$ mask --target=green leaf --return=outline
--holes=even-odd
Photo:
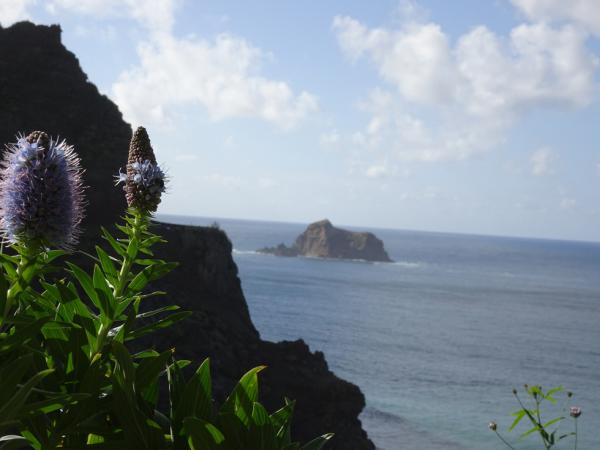
[[[232,413],[219,413],[217,416],[217,424],[219,428],[226,437],[225,446],[227,450],[234,450],[248,448],[249,446],[249,437],[248,428],[243,423],[238,416]]]
[[[175,418],[175,412],[179,407],[179,405],[182,400],[182,393],[185,385],[185,381],[177,360],[173,359],[173,362],[167,368],[167,374],[169,390],[169,400],[171,417]],[[173,425],[176,431],[178,432],[181,424],[176,421]]]
[[[215,426],[208,422],[198,418],[194,418],[190,417],[185,419],[184,424],[184,430],[188,437],[188,440],[191,450],[216,450],[221,448],[225,438],[223,435]]]
[[[513,422],[509,428],[509,431],[511,431],[515,428],[525,415],[525,411],[524,410],[520,410],[516,412],[511,414],[512,416],[516,416],[515,420]]]
[[[107,317],[112,319],[115,307],[114,306],[115,301],[112,290],[109,286],[102,271],[98,265],[94,265],[93,276],[93,285],[96,292],[101,311]]]
[[[92,278],[79,267],[67,261],[67,264],[71,270],[71,272],[79,282],[81,286],[84,290],[88,297],[96,307],[101,311],[103,311],[103,306],[100,302],[98,295],[94,287],[94,282],[93,284]]]
[[[537,426],[535,426],[526,432],[525,432],[522,434],[521,434],[520,438],[523,438],[537,431],[542,431],[542,428],[536,425]]]
[[[122,300],[117,304],[116,309],[114,316],[115,318],[119,318],[124,312],[127,308],[136,298],[134,297],[129,297]]]
[[[13,450],[23,448],[30,448],[30,441],[22,436],[10,435],[6,435],[1,437],[0,438],[0,450]]]
[[[135,293],[139,292],[150,282],[159,279],[174,269],[179,264],[175,263],[156,263],[146,267],[142,271],[138,273],[130,283],[128,288],[131,293]]]
[[[25,415],[32,416],[40,414],[47,414],[61,409],[70,404],[87,399],[91,396],[85,393],[80,393],[78,394],[66,394],[40,401],[24,405],[19,412],[19,415]]]
[[[206,420],[211,420],[212,416],[212,386],[210,370],[210,360],[206,358],[183,389],[181,400],[175,414],[176,421],[192,416]]]
[[[556,399],[552,397],[552,395],[563,390],[563,387],[561,386],[557,386],[559,387],[554,388],[549,391],[544,395],[543,394],[544,399],[548,400],[549,401],[553,404],[556,404]]]
[[[160,442],[163,434],[150,425],[147,420],[137,406],[131,392],[120,383],[113,384],[113,397],[115,414],[119,420],[123,429],[123,434],[128,444],[122,448],[141,450],[149,450],[159,448]]]
[[[14,391],[21,380],[30,368],[33,360],[33,354],[29,353],[14,360],[9,363],[4,365],[0,371],[0,385],[3,387],[0,390],[0,405],[6,403]]]
[[[127,386],[130,386],[132,390],[135,379],[135,368],[128,350],[122,343],[113,340],[112,347],[113,355],[118,365],[115,368],[115,375],[120,373],[121,377],[121,383]]]
[[[290,444],[291,442],[291,422],[295,405],[295,401],[289,401],[286,397],[286,405],[271,415],[271,421],[277,433],[277,436],[281,439],[283,443]]]
[[[126,252],[126,248],[123,244],[119,242],[103,227],[101,228],[104,239],[108,242],[116,253],[121,256],[125,256]]]
[[[118,272],[110,256],[99,246],[95,246],[96,252],[101,265],[103,270],[107,276],[114,280],[118,276]]]
[[[254,402],[252,409],[252,419],[250,427],[250,439],[253,444],[254,448],[265,450],[279,450],[278,440],[272,423],[269,415],[265,408],[258,402]]]
[[[41,257],[43,261],[45,264],[49,264],[57,258],[66,254],[67,253],[63,250],[49,250],[43,253],[42,253]]]
[[[19,328],[16,332],[3,339],[0,336],[0,354],[10,351],[17,347],[20,347],[28,342],[32,338],[40,332],[43,325],[50,321],[50,317],[43,317],[31,323]]]
[[[300,450],[300,444],[296,442],[292,443],[290,443],[282,447],[282,450]]]
[[[137,329],[130,332],[126,338],[128,340],[136,339],[140,337],[155,331],[161,329],[169,327],[178,322],[190,316],[192,312],[183,311],[183,312],[174,313],[149,325],[143,326]]]
[[[133,237],[129,242],[126,252],[128,257],[134,260],[137,255],[139,247],[139,240],[135,237]]]
[[[149,311],[136,315],[136,319],[142,319],[146,318],[165,312],[172,311],[180,309],[179,306],[175,305],[169,305],[164,307],[163,307],[150,311]]]
[[[313,440],[306,444],[307,445],[302,446],[300,450],[319,450],[324,447],[325,444],[333,437],[333,433],[328,433]]]
[[[544,428],[546,428],[552,425],[565,419],[565,417],[558,417],[554,419],[549,421],[544,424],[543,425]]]
[[[253,403],[258,401],[258,379],[257,374],[267,366],[259,366],[247,372],[240,380],[221,408],[221,413],[232,413],[238,416],[247,427],[250,422],[250,418],[252,413]]]
[[[5,403],[0,408],[0,422],[7,422],[14,418],[18,411],[24,404],[31,393],[34,387],[42,381],[42,379],[54,372],[54,369],[48,369],[39,372],[18,389],[16,393]]]
[[[140,390],[142,390],[149,386],[158,379],[161,372],[166,370],[167,363],[173,354],[173,350],[168,350],[155,357],[149,358],[144,358],[140,363],[136,370],[136,387]]]

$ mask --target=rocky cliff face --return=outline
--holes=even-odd
[[[27,134],[34,130],[47,130],[53,137],[60,136],[74,146],[81,157],[83,166],[87,169],[84,175],[85,184],[90,187],[85,191],[90,204],[87,210],[85,228],[94,234],[98,223],[111,223],[118,218],[125,205],[123,197],[116,192],[113,186],[113,175],[126,163],[127,157],[125,150],[131,137],[131,127],[124,122],[118,108],[105,96],[101,95],[80,68],[77,58],[62,45],[60,39],[61,29],[57,26],[37,26],[23,21],[5,29],[0,28],[0,146],[8,142],[15,142],[15,133],[20,132]]]
[[[175,346],[180,357],[199,361],[207,356],[211,356],[216,392],[223,397],[243,372],[257,364],[266,364],[262,386],[262,398],[270,408],[281,406],[284,395],[298,399],[294,432],[297,439],[305,440],[323,432],[333,431],[337,434],[328,449],[365,450],[374,448],[362,429],[358,416],[364,405],[364,397],[357,387],[336,377],[328,368],[322,352],[311,353],[303,341],[274,343],[262,341],[251,321],[231,251],[231,245],[225,234],[217,229],[159,224],[156,231],[166,237],[169,242],[162,250],[161,256],[167,259],[180,261],[182,266],[161,283],[169,293],[168,302],[175,303],[195,313],[189,320],[153,339],[157,347]],[[99,225],[113,223],[123,211],[124,203],[122,191],[113,187],[112,178],[119,166],[125,164],[131,131],[115,105],[98,91],[81,70],[76,57],[61,44],[59,26],[36,26],[29,23],[20,23],[6,29],[0,28],[0,142],[13,142],[15,133],[41,129],[65,138],[75,146],[87,171],[85,177],[89,202],[86,224],[88,232],[81,245],[90,245]]]
[[[298,236],[293,246],[288,247],[283,244],[274,247],[259,249],[259,252],[273,254],[277,256],[299,256],[350,259],[359,259],[370,261],[392,262],[384,248],[383,242],[370,232],[353,232],[334,227],[329,220],[326,219],[310,224],[302,234]]]
[[[329,370],[323,352],[312,353],[303,341],[273,343],[261,340],[251,321],[237,273],[237,267],[231,257],[232,246],[224,232],[218,229],[165,224],[158,224],[156,231],[170,242],[159,255],[165,259],[181,261],[181,265],[159,288],[168,291],[173,300],[185,309],[194,311],[194,315],[185,322],[154,337],[154,344],[160,348],[175,346],[178,357],[196,360],[209,355],[215,378],[215,389],[222,398],[245,371],[254,366],[263,364],[268,367],[261,375],[261,398],[270,410],[282,406],[284,395],[297,400],[293,432],[296,438],[306,441],[324,432],[333,431],[336,435],[327,448],[343,450],[374,449],[362,428],[358,416],[364,406],[364,397],[356,386],[338,378]]]

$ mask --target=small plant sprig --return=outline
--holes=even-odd
[[[569,407],[569,415],[574,421],[574,431],[562,434],[558,434],[558,425],[568,417],[565,415],[561,415],[552,419],[542,419],[542,405],[547,402],[556,406],[557,400],[554,396],[564,391],[562,386],[551,389],[545,392],[541,386],[534,386],[524,385],[524,390],[527,396],[526,400],[522,400],[517,389],[513,389],[513,394],[521,408],[512,414],[515,418],[508,431],[511,431],[526,417],[533,426],[527,431],[519,435],[521,439],[530,435],[536,433],[540,436],[544,450],[550,450],[560,441],[569,437],[574,437],[574,449],[577,450],[577,443],[578,433],[577,422],[578,418],[581,414],[581,408],[574,406]],[[515,448],[499,433],[497,423],[492,421],[488,426],[503,443],[506,447],[515,450]],[[565,404],[562,409],[566,411],[566,402],[574,395],[570,392],[566,392]]]

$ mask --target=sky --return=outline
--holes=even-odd
[[[600,241],[600,1],[594,0],[393,0],[270,1],[198,0],[0,0],[0,25],[6,26],[23,19],[42,24],[61,24],[65,46],[76,54],[90,81],[115,102],[129,123],[147,127],[158,159],[169,173],[171,185],[158,213],[307,223],[327,217],[335,224],[402,229]]]

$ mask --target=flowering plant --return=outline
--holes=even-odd
[[[157,163],[146,131],[139,127],[131,141],[127,170],[117,178],[123,183],[129,208],[122,224],[117,225],[119,237],[102,228],[105,246],[98,245],[87,266],[80,267],[71,261],[62,262],[77,242],[84,205],[80,163],[72,148],[63,141],[53,140],[44,132],[34,132],[8,147],[1,174],[0,191],[0,227],[9,248],[0,254],[0,422],[0,448],[5,450],[21,448],[48,449],[146,449],[241,450],[245,449],[300,450],[319,450],[332,435],[320,436],[304,446],[292,441],[290,430],[294,403],[287,400],[280,410],[269,414],[258,400],[258,374],[264,367],[254,368],[245,375],[220,407],[213,399],[209,360],[203,361],[187,380],[182,370],[192,362],[176,359],[173,349],[129,351],[130,342],[184,319],[190,314],[171,304],[149,311],[144,306],[144,299],[165,294],[150,288],[152,283],[176,268],[177,264],[154,258],[153,247],[164,241],[152,232],[151,215],[158,206],[165,188],[165,176]]]
[[[564,391],[561,386],[551,389],[545,392],[541,386],[534,386],[524,385],[524,390],[528,398],[528,402],[522,400],[517,389],[513,389],[513,393],[521,409],[511,414],[516,418],[508,429],[511,431],[526,417],[533,426],[527,431],[521,434],[521,438],[537,433],[541,437],[544,450],[550,450],[560,441],[569,437],[574,437],[574,449],[577,450],[577,439],[578,435],[577,422],[578,418],[581,414],[581,408],[574,406],[569,407],[569,415],[574,421],[574,431],[559,434],[558,425],[567,418],[565,414],[559,416],[552,419],[542,419],[541,405],[545,402],[552,404],[558,404],[554,394],[559,394]],[[515,449],[499,432],[496,422],[490,422],[489,427],[506,446],[511,449]],[[566,401],[574,395],[570,392],[566,392],[565,405],[562,409],[566,411]]]

